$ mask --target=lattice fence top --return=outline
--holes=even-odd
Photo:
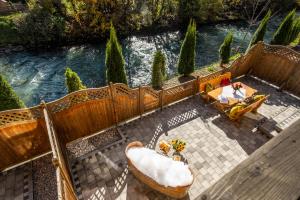
[[[81,90],[70,94],[56,101],[52,102],[48,104],[49,110],[53,113],[55,113],[60,112],[73,106],[78,104],[92,100],[106,99],[111,97],[110,96],[109,87],[102,87],[104,88],[96,89],[91,89]]]
[[[43,118],[43,114],[40,106],[35,107],[29,108],[14,110],[12,110],[0,112],[0,126],[7,125],[11,123],[25,121]]]
[[[264,53],[272,54],[286,58],[292,62],[299,63],[300,63],[300,53],[298,53],[295,51],[287,47],[283,46],[277,46],[264,44]]]
[[[147,87],[143,87],[144,92],[145,94],[149,94],[156,98],[159,98],[159,91],[156,91],[152,88],[148,86]]]
[[[136,90],[130,89],[127,85],[119,83],[115,84],[114,85],[114,86],[116,94],[120,95],[127,96],[130,98],[135,99],[138,97]]]
[[[182,84],[181,85],[166,89],[164,93],[166,95],[174,95],[180,93],[184,91],[193,90],[194,85],[196,80],[193,80]]]

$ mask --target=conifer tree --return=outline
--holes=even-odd
[[[123,83],[127,85],[127,79],[125,71],[125,61],[122,53],[122,49],[121,46],[118,41],[115,29],[114,28],[113,24],[111,24],[110,33],[110,37],[107,43],[106,48],[106,57],[105,61],[106,69],[106,74],[107,82],[110,83],[110,82],[115,83]]]
[[[228,63],[230,58],[231,50],[231,44],[233,40],[233,36],[232,32],[229,32],[226,36],[221,46],[220,47],[219,52],[221,61],[221,65],[224,64]]]
[[[152,67],[152,87],[156,89],[160,89],[163,85],[163,82],[165,78],[166,74],[166,69],[165,64],[166,66],[166,60],[165,56],[161,51],[157,51],[154,56],[154,59]]]
[[[178,73],[183,75],[186,76],[187,76],[193,72],[195,67],[195,57],[196,37],[196,24],[194,20],[190,20],[190,22],[186,33],[185,38],[181,47],[178,64]]]
[[[5,79],[0,74],[0,111],[2,111],[12,109],[24,108],[25,106],[25,105],[21,99],[17,96],[13,89]]]
[[[77,73],[73,71],[68,67],[67,69],[66,67],[65,76],[65,81],[67,86],[68,92],[69,93],[84,89],[87,87],[83,85],[81,80]]]
[[[294,20],[293,25],[291,31],[289,35],[288,42],[290,43],[297,39],[297,37],[300,37],[300,17],[298,17],[298,18]]]
[[[265,33],[266,33],[266,30],[268,22],[271,16],[271,11],[269,10],[265,16],[260,23],[260,24],[253,36],[249,44],[248,49],[248,50],[254,45],[258,42],[261,41],[263,41]]]
[[[294,22],[295,18],[295,14],[296,10],[294,9],[287,15],[281,23],[279,27],[274,34],[272,39],[271,44],[284,45],[286,45],[290,43],[289,41],[290,39],[290,35],[293,29]]]

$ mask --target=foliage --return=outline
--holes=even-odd
[[[83,85],[81,80],[77,73],[73,71],[68,67],[67,66],[65,73],[65,80],[68,91],[68,93],[71,93],[76,91],[81,90],[86,88],[87,87]]]
[[[298,18],[294,20],[292,28],[290,33],[289,36],[288,42],[290,43],[297,39],[300,33],[300,17],[298,17]]]
[[[248,49],[248,50],[254,45],[258,42],[261,41],[263,41],[265,33],[266,33],[266,30],[268,22],[271,16],[271,11],[269,10],[265,16],[260,23],[260,24],[253,36],[249,44]]]
[[[218,14],[219,16],[221,12],[224,12],[223,5],[223,1],[221,0],[179,0],[179,18],[183,24],[186,24],[192,18],[196,20],[198,23],[198,21],[202,22],[209,21],[214,21],[218,19]]]
[[[229,62],[230,58],[231,50],[231,44],[233,40],[233,36],[232,32],[229,32],[226,36],[221,46],[220,47],[219,52],[221,60],[221,64],[225,64]]]
[[[154,88],[158,88],[158,89],[162,87],[163,85],[163,80],[165,79],[166,75],[166,60],[165,56],[161,51],[157,51],[155,54],[153,63],[152,68],[152,87]]]
[[[195,67],[195,57],[196,37],[196,24],[194,20],[190,20],[190,22],[186,33],[185,38],[181,47],[178,64],[178,73],[186,76],[193,72]]]
[[[56,1],[48,0],[39,1],[39,3],[31,1],[30,7],[32,7],[29,12],[19,19],[16,23],[17,28],[23,40],[28,43],[29,46],[39,46],[39,44],[49,44],[54,42],[59,43],[65,35],[65,17],[64,19],[62,8],[57,9]]]
[[[16,109],[25,107],[25,105],[22,100],[20,100],[18,96],[16,94],[13,89],[5,79],[0,74],[0,111],[12,109]]]
[[[4,16],[0,16],[0,44],[18,44],[22,43],[22,39],[21,41],[20,36],[18,33],[16,26],[14,22],[21,17],[22,17],[23,14],[17,13],[15,14],[13,14]]]
[[[207,69],[209,72],[215,72],[216,70],[214,64],[212,64],[208,66]]]
[[[279,27],[275,33],[274,32],[273,38],[271,42],[271,44],[286,45],[290,43],[291,35],[292,31],[293,33],[293,28],[295,24],[295,12],[296,10],[294,9],[287,15],[281,23]]]
[[[110,33],[110,37],[107,43],[106,48],[106,58],[105,62],[106,68],[106,78],[108,83],[112,82],[113,83],[122,83],[127,84],[127,79],[125,71],[125,61],[122,53],[122,49],[118,41],[115,29],[112,23],[111,24]]]

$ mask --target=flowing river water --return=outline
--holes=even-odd
[[[4,55],[0,55],[0,74],[3,74],[27,106],[32,106],[40,103],[40,100],[51,101],[66,95],[67,91],[64,80],[64,74],[66,66],[71,67],[74,71],[78,73],[84,84],[88,87],[99,87],[105,85],[105,42],[98,44],[87,44],[68,47],[40,52],[32,52],[26,51]],[[157,49],[161,49],[166,55],[167,59],[168,78],[176,75],[176,64],[179,56],[180,46],[183,36],[178,30],[149,35],[137,36],[130,36],[121,40],[121,42],[126,63],[126,70],[130,86],[135,87],[144,84],[148,84],[151,79],[151,67],[154,53]],[[250,31],[245,23],[238,22],[234,23],[223,23],[219,24],[198,26],[196,54],[196,64],[198,69],[213,62],[218,61],[218,49],[228,31],[232,31],[234,34],[233,48],[241,47],[239,51],[244,52],[247,47],[250,40],[251,35],[255,30],[254,26]],[[281,17],[273,17],[269,23],[267,33],[265,37],[265,42],[269,42],[273,34],[281,20]]]

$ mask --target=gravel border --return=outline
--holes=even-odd
[[[120,134],[118,130],[113,128],[114,129],[111,129],[89,138],[76,141],[67,144],[66,147],[69,159],[76,159],[85,155],[95,150],[100,149],[107,146],[108,145],[113,144],[123,139],[122,135]]]
[[[58,199],[57,188],[57,184],[56,180],[57,180],[55,168],[53,164],[52,163],[52,154],[49,154],[36,160],[32,161],[33,185],[33,200],[54,200]]]

